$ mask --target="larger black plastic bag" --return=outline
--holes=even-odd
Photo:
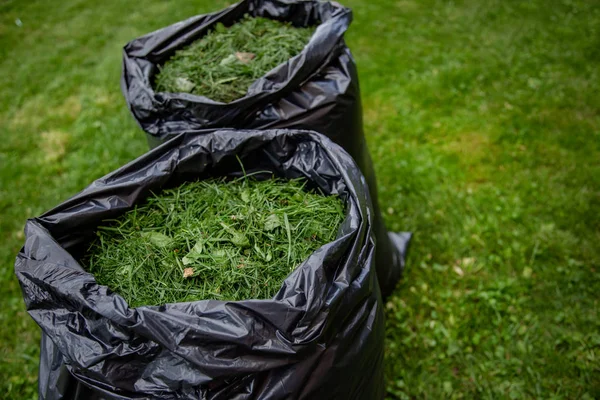
[[[15,268],[29,313],[43,330],[40,376],[40,399],[148,398],[175,399],[381,399],[384,392],[382,364],[384,332],[382,300],[374,266],[374,240],[372,228],[372,207],[364,178],[350,156],[338,146],[322,135],[307,131],[223,131],[207,134],[188,134],[179,136],[94,183],[74,197],[41,216],[27,221],[25,245],[17,257]],[[123,298],[101,285],[77,261],[85,252],[98,224],[103,220],[116,217],[144,199],[148,194],[192,180],[242,175],[238,156],[249,174],[264,170],[258,177],[306,178],[310,184],[326,193],[339,195],[346,203],[346,217],[335,240],[319,249],[291,274],[273,299],[230,302],[207,300],[130,309]]]
[[[377,268],[383,295],[387,296],[392,291],[400,277],[404,266],[404,253],[410,234],[387,233],[378,205],[376,182],[362,127],[362,111],[356,66],[343,37],[352,19],[351,10],[333,2],[311,1],[247,0],[215,13],[196,16],[131,41],[124,48],[123,70],[121,86],[131,112],[146,133],[151,146],[155,146],[175,134],[185,131],[229,127],[242,129],[289,128],[314,130],[327,136],[340,145],[353,157],[365,176],[369,185],[373,203],[377,244]],[[153,91],[153,80],[159,66],[170,58],[175,51],[202,37],[218,23],[228,26],[241,19],[245,14],[287,21],[297,26],[319,25],[316,32],[300,54],[274,69],[253,83],[246,96],[230,103],[216,102],[205,97],[184,93],[158,93]]]

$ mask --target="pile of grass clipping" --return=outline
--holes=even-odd
[[[218,23],[215,30],[183,49],[177,51],[173,57],[159,67],[160,71],[155,78],[155,90],[163,92],[181,92],[202,95],[216,101],[229,102],[244,96],[252,83],[269,71],[299,53],[308,42],[315,28],[297,28],[285,23],[260,17],[254,18],[246,16],[243,20],[227,28]]]
[[[344,217],[344,206],[339,198],[305,191],[301,180],[284,181],[276,180],[257,181],[245,179],[227,182],[217,180],[188,183],[153,196],[115,220],[103,221],[108,224],[98,228],[97,238],[92,244],[84,262],[99,284],[105,285],[126,299],[131,307],[211,299],[224,300],[269,299],[279,290],[285,278],[317,248],[335,239],[339,225]]]

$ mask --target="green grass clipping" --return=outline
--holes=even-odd
[[[213,100],[226,103],[245,96],[250,85],[256,80],[274,68],[300,53],[315,31],[315,27],[301,28],[294,27],[290,24],[259,17],[253,18],[246,15],[243,20],[227,28],[219,23],[215,29],[202,38],[175,53],[169,60],[159,67],[160,72],[155,76],[155,90],[161,92],[189,93],[204,96]]]
[[[280,288],[285,278],[315,250],[334,239],[345,214],[343,202],[337,196],[327,196],[305,190],[305,181],[299,180],[284,181],[276,179],[261,181],[245,178],[233,181],[213,180],[187,183],[151,196],[146,201],[114,220],[107,220],[97,229],[97,237],[91,245],[84,262],[99,284],[107,286],[126,300],[131,307],[211,299],[224,300],[263,299],[272,298]]]

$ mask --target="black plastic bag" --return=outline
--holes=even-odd
[[[378,205],[376,182],[362,127],[362,111],[356,66],[343,37],[352,19],[351,10],[333,2],[311,1],[245,0],[219,12],[196,16],[131,41],[124,47],[123,70],[121,84],[129,109],[147,135],[150,146],[155,146],[177,133],[212,128],[264,129],[277,128],[309,129],[324,134],[343,147],[354,159],[367,179],[373,203],[377,244],[377,268],[384,297],[391,293],[402,273],[405,256],[402,252],[410,238],[409,234],[387,233]],[[272,70],[252,84],[246,96],[230,103],[216,102],[205,97],[184,93],[158,93],[153,91],[153,80],[159,66],[169,59],[175,51],[202,37],[218,23],[230,26],[246,15],[287,21],[297,26],[319,25],[316,32],[300,54]]]
[[[374,267],[374,238],[372,228],[372,207],[364,177],[348,154],[324,136],[313,132],[280,130],[242,131],[223,130],[208,134],[186,134],[176,137],[116,171],[96,181],[77,195],[39,217],[28,220],[25,230],[26,241],[15,262],[15,271],[21,285],[28,312],[43,330],[40,372],[40,399],[150,398],[173,399],[381,399],[384,393],[383,370],[384,325],[381,293]],[[238,156],[248,174],[256,172],[259,179],[305,177],[311,186],[339,196],[346,202],[346,216],[335,240],[316,251],[286,279],[274,299],[231,302],[211,300],[130,309],[124,299],[96,281],[78,262],[85,253],[98,225],[107,218],[115,218],[154,192],[189,181],[214,177],[238,177],[242,174]]]

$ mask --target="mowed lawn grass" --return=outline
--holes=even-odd
[[[350,0],[344,3],[354,9],[354,21],[346,37],[359,67],[367,139],[375,163],[382,207],[390,228],[415,232],[406,276],[386,305],[386,384],[389,399],[493,398],[600,399],[600,214],[600,5],[593,0],[518,1]],[[72,0],[59,2],[10,0],[0,3],[0,290],[0,397],[15,399],[36,398],[39,329],[27,315],[13,271],[13,259],[23,243],[23,223],[72,195],[103,175],[146,151],[145,138],[128,113],[119,90],[121,48],[129,39],[192,15],[222,8],[226,1],[138,2]]]

